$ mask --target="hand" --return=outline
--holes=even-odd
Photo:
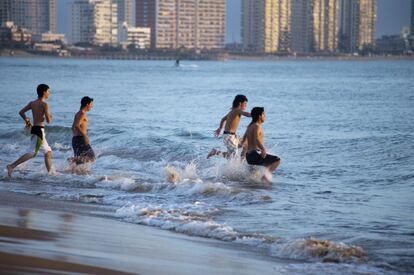
[[[214,133],[215,137],[219,137],[221,132],[221,128],[218,128],[218,129],[214,131]]]
[[[27,128],[31,128],[32,126],[32,125],[29,119],[26,119],[25,122],[25,127]]]
[[[264,159],[266,157],[267,153],[265,149],[264,149],[262,150],[261,151],[261,155]]]

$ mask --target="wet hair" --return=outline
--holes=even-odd
[[[240,95],[236,95],[233,101],[232,108],[236,108],[239,107],[239,104],[244,102],[248,102],[247,96],[243,95],[238,94]]]
[[[89,103],[93,102],[93,98],[91,98],[87,96],[86,96],[82,98],[81,101],[81,108],[82,108],[86,107]]]
[[[44,93],[49,89],[49,86],[45,84],[39,84],[37,87],[37,92],[38,98],[39,98],[43,97]]]
[[[250,124],[256,123],[261,115],[263,112],[264,114],[264,108],[262,107],[254,107],[251,111],[252,122]]]

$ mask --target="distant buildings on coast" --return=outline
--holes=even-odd
[[[57,2],[62,0],[0,0],[0,43],[54,43],[75,45],[79,47],[98,47],[146,50],[193,51],[225,51],[226,0],[72,0],[68,11],[71,24],[69,41],[57,34]],[[377,0],[241,0],[242,4],[241,11],[241,43],[229,49],[245,54],[308,55],[331,55],[343,53],[382,53],[411,52],[413,44],[413,27],[414,0],[411,9],[411,28],[403,31],[401,35],[384,37],[376,41],[374,36],[377,13]],[[45,50],[49,48],[38,44],[36,48]]]
[[[411,17],[410,32],[411,36],[413,36],[414,38],[414,0],[411,0]]]
[[[332,53],[339,52],[357,52],[366,47],[372,47],[375,43],[374,39],[376,14],[376,0],[249,0],[242,0],[242,41],[244,49],[252,51],[271,53],[293,53],[328,52]]]

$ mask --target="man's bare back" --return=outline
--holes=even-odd
[[[23,114],[29,110],[32,110],[33,121],[33,125],[38,126],[44,126],[44,124],[45,118],[48,123],[50,123],[52,119],[52,117],[49,111],[48,104],[42,100],[41,99],[37,99],[37,100],[29,102],[19,113],[26,122],[26,126],[30,127],[32,126],[30,122],[26,116]]]
[[[225,132],[229,132],[234,133],[237,131],[241,118],[242,113],[246,113],[244,112],[238,108],[234,108],[236,109],[232,109],[226,116],[226,123],[224,129]]]

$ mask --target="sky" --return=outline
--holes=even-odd
[[[381,37],[382,35],[399,34],[404,26],[410,26],[410,7],[411,0],[377,0],[378,5],[377,16],[376,37]],[[226,21],[227,19],[226,34],[226,42],[240,42],[240,34],[241,0],[227,0],[227,14]],[[66,34],[67,37],[70,32],[70,3],[74,2],[74,0],[58,0],[58,32]]]

